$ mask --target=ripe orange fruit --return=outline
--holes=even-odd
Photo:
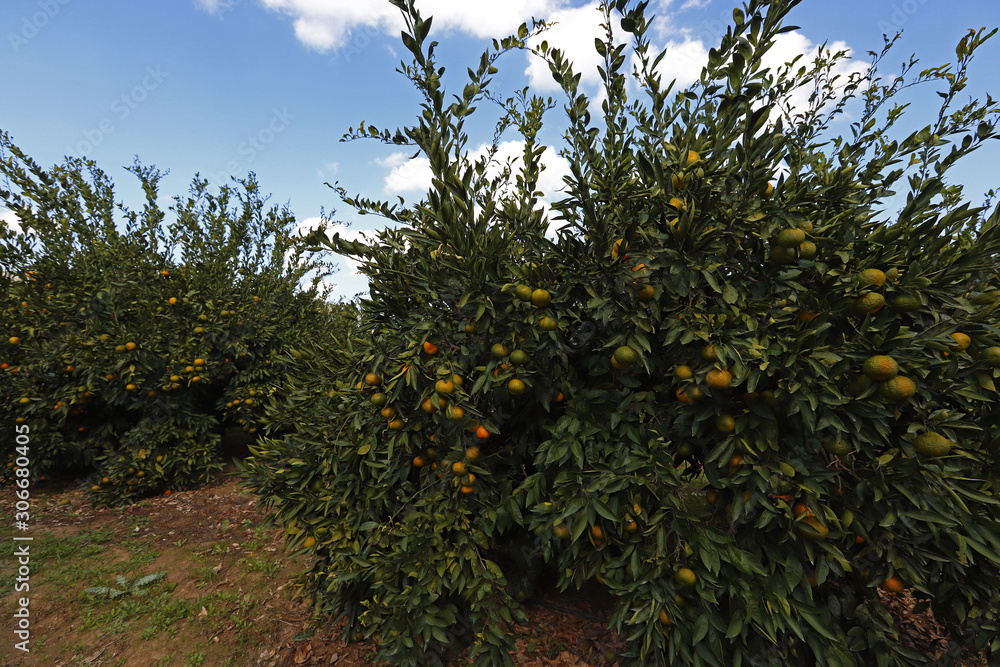
[[[560,539],[568,539],[570,536],[570,531],[568,527],[560,524],[553,527],[553,532],[556,537]]]
[[[678,381],[682,381],[690,379],[693,377],[693,372],[690,366],[684,365],[679,365],[674,369],[674,373],[675,377]]]
[[[388,423],[388,429],[396,431],[401,430],[404,426],[404,422],[398,417]]]
[[[681,401],[685,403],[693,403],[694,399],[688,395],[683,387],[678,387],[675,393],[676,397]]]
[[[694,585],[697,579],[697,576],[694,571],[686,567],[682,567],[675,572],[674,578],[679,584],[686,587]]]
[[[889,380],[897,375],[899,370],[897,362],[890,356],[886,355],[873,355],[864,362],[863,369],[864,374],[872,380],[879,381]]]
[[[955,344],[951,346],[952,351],[962,352],[968,349],[971,344],[971,339],[967,334],[957,332],[950,335],[955,340]]]
[[[548,316],[543,316],[539,321],[539,328],[544,331],[551,331],[555,330],[559,326],[556,320]]]
[[[683,166],[686,168],[690,167],[696,163],[700,161],[700,155],[693,150],[688,150],[687,154],[686,154]]]
[[[886,591],[892,593],[901,593],[906,588],[904,583],[898,576],[894,575],[884,580],[880,587]]]
[[[136,385],[132,383],[128,383],[127,385],[126,383],[126,390],[131,391],[135,390],[137,387]]]
[[[508,392],[514,395],[519,395],[525,392],[527,387],[523,381],[517,378],[512,378],[508,383]]]
[[[18,336],[13,336],[8,339],[8,341],[11,345],[15,345],[15,346],[20,344],[21,340]]]
[[[599,544],[604,536],[603,531],[600,526],[593,526],[590,530],[591,537],[592,537],[595,543]]]
[[[135,350],[137,346],[136,343],[129,341],[131,342],[127,342],[125,346],[126,350],[130,351]]]
[[[413,458],[413,466],[419,468],[423,467],[426,463],[426,459],[422,456],[419,455]]]
[[[551,302],[551,295],[546,289],[535,289],[531,295],[531,303],[537,307],[547,307]]]
[[[467,471],[467,467],[465,463],[461,461],[457,461],[452,464],[452,470],[455,474],[460,475],[464,475]]]
[[[558,403],[563,402],[565,397],[564,396],[562,392],[558,392],[554,398],[553,400]]]
[[[192,382],[200,382],[202,378],[199,376],[193,376],[191,379]]]
[[[124,345],[117,345],[115,348],[116,353],[122,353],[126,351],[126,349]]]
[[[490,433],[484,426],[480,425],[476,427],[475,433],[479,439],[485,439],[490,437]]]
[[[718,498],[718,492],[714,490],[710,490],[706,492],[706,501],[711,505],[715,505]]]
[[[815,513],[802,502],[796,502],[792,508],[793,514],[796,518],[804,514],[809,517],[815,517]]]
[[[651,285],[646,284],[642,286],[637,292],[637,296],[640,301],[645,302],[651,301],[655,296],[655,288]]]
[[[461,493],[466,494],[470,494],[474,492],[475,491],[475,487],[471,485],[462,485],[460,488]]]
[[[926,432],[917,437],[914,441],[914,447],[919,454],[926,456],[942,456],[949,453],[952,446],[952,442],[937,432]]]
[[[661,609],[659,613],[659,620],[663,625],[668,626],[672,625],[672,621],[664,609]]]
[[[635,533],[638,529],[638,525],[636,521],[630,519],[630,520],[626,521],[624,527],[627,533]]]
[[[465,453],[465,457],[468,461],[473,462],[479,459],[481,451],[478,447],[473,446],[466,449]]]
[[[816,318],[817,314],[810,310],[806,310],[799,313],[798,319],[803,322],[810,322]]]
[[[798,249],[799,258],[810,259],[817,254],[817,245],[811,241],[806,240],[799,244]]]
[[[196,326],[192,331],[196,334],[200,334],[204,333],[204,328],[200,326]]]
[[[709,344],[704,347],[701,352],[702,359],[706,361],[717,361],[718,357],[713,345]]]
[[[391,420],[396,416],[397,412],[395,408],[391,406],[385,406],[380,412],[380,413],[384,419]]]
[[[706,382],[711,388],[720,390],[728,388],[732,385],[733,379],[732,374],[727,370],[713,369],[706,374]]]
[[[879,391],[880,395],[887,400],[892,401],[897,401],[914,396],[917,389],[915,382],[909,378],[898,375],[886,381],[880,386]]]
[[[435,390],[438,394],[451,395],[454,391],[454,382],[450,380],[440,379],[435,382]]]
[[[464,417],[464,409],[459,406],[449,405],[446,409],[446,418],[451,421],[461,421]]]
[[[686,202],[682,199],[674,197],[669,200],[668,205],[677,209],[681,211],[685,211],[687,207]]]
[[[881,309],[885,304],[885,299],[882,294],[875,292],[870,292],[860,297],[855,301],[854,306],[855,311],[860,314],[867,314],[874,313]]]
[[[618,259],[620,255],[624,253],[628,246],[628,243],[622,238],[613,244],[611,252],[613,258]]]
[[[206,362],[203,358],[196,358],[193,362],[195,366],[204,366]]]
[[[427,397],[422,401],[421,406],[422,410],[429,414],[434,413],[437,409],[433,402],[432,397]]]
[[[741,454],[734,454],[729,461],[729,465],[734,468],[742,466],[744,459]]]
[[[316,540],[313,536],[309,536],[304,540],[303,545],[306,548],[310,548],[314,546],[316,542]]]
[[[431,341],[425,341],[423,344],[423,351],[430,356],[436,355],[439,350],[439,346],[430,342]]]
[[[772,195],[774,191],[774,187],[772,183],[768,182],[766,185],[764,193],[765,196],[770,196]]]
[[[672,174],[671,179],[672,185],[675,190],[683,189],[685,185],[685,177],[683,173],[679,174]]]
[[[380,384],[382,380],[380,376],[374,373],[370,372],[365,375],[364,381],[366,385],[372,386],[376,386]]]
[[[886,277],[885,273],[877,269],[871,268],[861,271],[858,276],[859,284],[861,288],[873,286],[877,289],[882,287],[885,283]]]
[[[464,329],[465,333],[470,334],[474,334],[478,332],[478,327],[476,323],[471,323],[466,325],[465,325]]]

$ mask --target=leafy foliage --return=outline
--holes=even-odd
[[[361,314],[371,342],[345,340],[338,361],[313,363],[276,414],[297,415],[295,433],[262,441],[247,464],[247,481],[286,528],[292,547],[314,549],[319,559],[304,580],[321,609],[346,617],[348,634],[378,635],[382,657],[400,665],[440,664],[450,646],[465,645],[478,665],[511,664],[505,624],[525,619],[519,603],[543,575],[568,588],[596,576],[619,598],[611,623],[631,639],[627,660],[640,665],[922,665],[934,660],[905,646],[881,599],[905,586],[933,610],[953,642],[938,664],[951,664],[962,649],[1000,651],[1000,526],[996,392],[999,212],[968,204],[947,169],[997,135],[1000,108],[992,98],[952,110],[974,52],[990,34],[970,32],[956,48],[957,66],[923,70],[913,84],[944,83],[940,113],[930,125],[895,139],[904,107],[889,106],[904,84],[878,78],[878,53],[869,72],[839,82],[830,75],[840,56],[826,53],[812,65],[767,72],[760,64],[797,1],[751,1],[740,11],[693,88],[674,95],[659,77],[643,1],[603,7],[608,39],[597,42],[606,97],[599,122],[565,55],[543,43],[535,48],[566,95],[566,190],[552,208],[562,225],[550,239],[537,188],[542,116],[553,102],[522,94],[507,100],[497,134],[516,127],[526,146],[519,169],[490,176],[491,155],[472,163],[464,153],[463,123],[486,93],[499,52],[528,46],[529,26],[485,54],[460,95],[448,104],[426,22],[409,1],[400,0],[413,64],[400,69],[426,95],[418,124],[396,132],[368,131],[382,141],[413,144],[428,158],[435,178],[426,200],[409,209],[342,195],[347,203],[397,222],[369,244],[314,234],[310,241],[358,258],[371,286]],[[612,19],[631,33],[645,105],[627,100],[626,45],[612,42]],[[847,136],[832,136],[833,122],[853,100],[863,107]],[[804,111],[786,107],[793,92],[815,90]],[[907,188],[901,211],[885,210],[897,187]]]
[[[130,585],[124,576],[120,575],[116,577],[117,584],[123,588],[119,589],[104,586],[98,587],[91,587],[84,589],[85,593],[113,600],[129,595],[136,597],[142,597],[148,593],[146,587],[166,577],[166,572],[160,572],[136,578]]]
[[[292,233],[295,222],[288,209],[268,208],[253,177],[213,195],[204,181],[195,179],[188,196],[175,198],[172,221],[158,206],[160,172],[137,164],[131,168],[147,197],[143,211],[116,210],[114,187],[106,174],[89,161],[71,160],[50,170],[43,170],[3,135],[3,172],[8,182],[0,197],[20,220],[21,231],[5,225],[0,232],[3,293],[2,329],[12,338],[3,344],[0,406],[32,429],[32,475],[94,470],[95,501],[111,504],[165,490],[203,483],[222,467],[221,444],[227,429],[256,433],[266,404],[299,362],[289,353],[301,341],[322,339],[331,328],[350,324],[350,306],[325,304],[318,279],[328,271],[323,263],[306,257]],[[307,290],[298,284],[312,273],[317,278]]]

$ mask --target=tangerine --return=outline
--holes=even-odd
[[[968,349],[971,344],[971,339],[967,334],[957,332],[950,335],[955,340],[955,344],[951,346],[952,351],[962,352]]]
[[[863,369],[864,375],[872,380],[879,381],[889,380],[897,375],[899,370],[898,363],[891,356],[885,355],[873,355],[864,362]]]
[[[885,579],[881,585],[881,588],[886,591],[892,593],[901,593],[906,588],[904,583],[898,576],[894,575]]]
[[[720,390],[728,388],[732,385],[733,379],[732,374],[727,370],[713,369],[706,374],[706,382],[711,388]]]

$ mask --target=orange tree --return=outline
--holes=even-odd
[[[322,609],[345,617],[348,636],[377,636],[381,657],[402,665],[440,664],[450,645],[466,646],[476,665],[511,664],[506,624],[526,618],[520,605],[543,575],[565,588],[596,576],[618,599],[611,623],[631,640],[626,660],[641,665],[921,665],[935,660],[906,646],[883,601],[907,588],[941,623],[951,643],[937,663],[950,665],[963,650],[1000,652],[1000,540],[996,379],[1000,353],[997,306],[998,211],[969,205],[947,169],[997,134],[998,108],[993,99],[952,109],[974,51],[989,35],[972,32],[958,44],[956,65],[923,70],[914,81],[943,85],[941,110],[929,125],[894,139],[904,117],[893,97],[910,84],[877,76],[878,54],[868,72],[839,82],[830,75],[840,56],[828,53],[809,67],[764,71],[760,59],[781,32],[794,0],[745,4],[692,88],[676,94],[658,78],[643,2],[604,6],[608,38],[597,43],[606,97],[600,122],[565,56],[542,42],[535,48],[567,95],[566,189],[551,207],[562,226],[550,237],[537,190],[542,115],[553,103],[523,94],[506,101],[497,134],[514,126],[525,140],[521,166],[496,173],[466,155],[464,123],[486,94],[499,54],[525,45],[541,25],[493,45],[460,93],[448,101],[424,21],[409,0],[394,0],[408,22],[402,37],[414,60],[400,70],[425,94],[418,124],[393,132],[365,126],[347,135],[418,147],[431,164],[433,184],[425,199],[410,209],[341,194],[347,203],[394,222],[371,245],[315,234],[311,240],[357,258],[370,281],[370,297],[360,304],[369,342],[340,346],[341,362],[313,365],[276,415],[316,406],[293,433],[261,440],[247,463],[247,479],[288,532],[290,544],[318,556],[304,582]],[[627,100],[626,49],[611,39],[612,19],[634,36],[635,76],[649,104]],[[831,125],[853,99],[859,113],[847,136],[835,136]],[[908,192],[897,213],[886,210],[897,187]],[[800,91],[813,91],[805,109],[786,106]]]
[[[299,362],[288,353],[299,341],[323,336],[338,318],[338,307],[324,303],[318,282],[303,291],[297,284],[310,272],[324,271],[323,265],[303,257],[292,234],[295,220],[287,210],[267,208],[253,178],[213,194],[196,178],[188,197],[176,197],[170,223],[157,205],[159,172],[137,164],[131,170],[140,182],[147,202],[141,212],[117,211],[112,181],[91,162],[73,160],[49,170],[43,170],[3,135],[3,170],[9,184],[0,194],[19,219],[22,230],[2,229],[4,328],[2,399],[4,412],[31,429],[33,475],[92,471],[92,489],[97,502],[119,502],[158,491],[202,483],[223,465],[220,446],[227,428],[256,433],[264,404]],[[14,442],[4,441],[5,454],[11,454]]]

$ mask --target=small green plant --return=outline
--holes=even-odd
[[[189,667],[197,667],[205,663],[207,657],[204,652],[196,652],[189,655],[186,664]]]
[[[138,578],[130,585],[125,577],[121,575],[117,575],[116,580],[118,584],[123,589],[118,589],[106,586],[90,587],[84,590],[84,592],[95,596],[114,600],[122,597],[128,595],[135,597],[141,597],[147,594],[146,587],[166,577],[166,572],[159,572]]]

